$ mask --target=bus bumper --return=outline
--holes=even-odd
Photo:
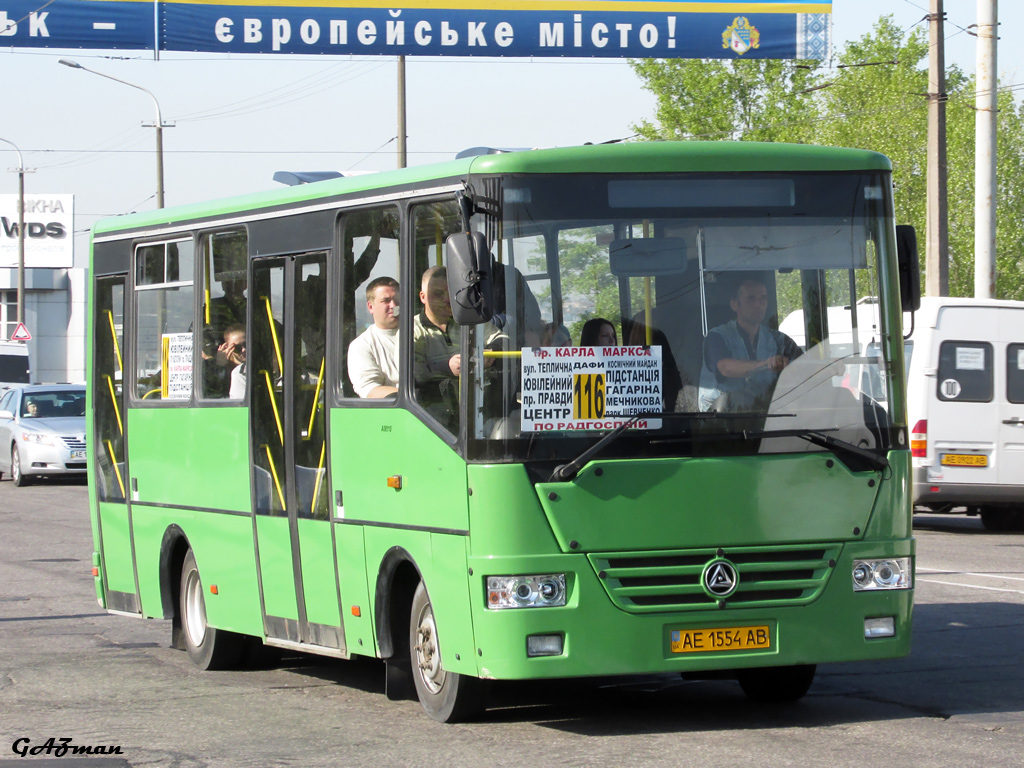
[[[757,667],[800,665],[903,657],[910,652],[913,588],[906,589],[854,592],[852,572],[855,559],[913,557],[913,540],[844,543],[824,587],[813,601],[792,606],[769,602],[732,608],[726,600],[720,608],[635,613],[614,604],[586,554],[506,558],[471,558],[473,611],[479,677],[497,679],[530,679],[675,672],[694,673]],[[487,575],[536,574],[566,573],[569,588],[565,607],[487,609],[486,579]],[[884,635],[891,624],[892,636],[878,636],[879,627]],[[551,655],[535,655],[539,649]]]

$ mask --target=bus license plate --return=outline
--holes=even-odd
[[[979,454],[944,454],[941,459],[941,464],[947,466],[967,466],[988,467],[987,455]]]
[[[672,630],[671,635],[671,652],[676,653],[709,652],[761,649],[771,648],[769,626],[745,626],[743,627],[711,628],[684,630]]]

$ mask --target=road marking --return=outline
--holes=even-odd
[[[945,573],[951,575],[957,575],[972,576],[984,578],[991,578],[1018,581],[1024,582],[1024,577],[1015,577],[993,574],[953,571],[949,569],[939,569],[918,567],[917,571],[930,571],[936,573]]]
[[[919,578],[918,582],[932,583],[967,588],[1004,592],[1019,594],[1024,594],[1024,590],[1020,590],[1006,589],[961,583],[957,582],[950,582],[927,578]]]

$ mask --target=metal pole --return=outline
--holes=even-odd
[[[155,125],[156,133],[157,177],[156,204],[158,208],[164,208],[164,174],[162,130],[164,126],[160,106],[154,94],[144,87],[104,73],[91,69],[71,60],[61,58],[58,63],[69,67],[86,71],[107,79],[113,80],[144,92],[153,100],[156,112],[156,121]]]
[[[6,139],[0,139],[14,148],[18,155],[19,192],[18,209],[18,282],[16,298],[17,302],[17,322],[20,324],[24,322],[24,296],[25,290],[24,286],[25,258],[25,232],[24,221],[25,199],[24,182],[25,168],[22,154],[19,148],[12,142]]]
[[[997,178],[996,159],[997,101],[997,0],[978,0],[976,112],[975,241],[975,298],[992,298],[995,294],[996,283],[995,262],[996,236],[996,184]]]
[[[948,190],[946,116],[947,95],[945,89],[944,62],[944,19],[943,0],[931,0],[929,17],[930,43],[928,104],[927,155],[927,192],[926,273],[926,296],[949,296],[948,261]]]
[[[405,56],[398,56],[398,63],[398,167],[403,168],[407,167],[406,133],[406,93],[405,60]]]

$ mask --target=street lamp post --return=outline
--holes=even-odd
[[[156,121],[155,125],[156,133],[157,179],[157,186],[156,199],[158,208],[164,208],[164,186],[162,129],[164,125],[159,104],[153,93],[143,87],[116,77],[86,67],[74,61],[62,58],[58,63],[72,68],[80,69],[143,91],[152,98],[156,111]]]
[[[18,206],[18,276],[17,299],[17,322],[21,325],[24,321],[24,286],[25,250],[24,207],[25,209],[24,181],[25,167],[21,151],[12,141],[0,138],[0,140],[12,146],[18,154],[19,193]]]

